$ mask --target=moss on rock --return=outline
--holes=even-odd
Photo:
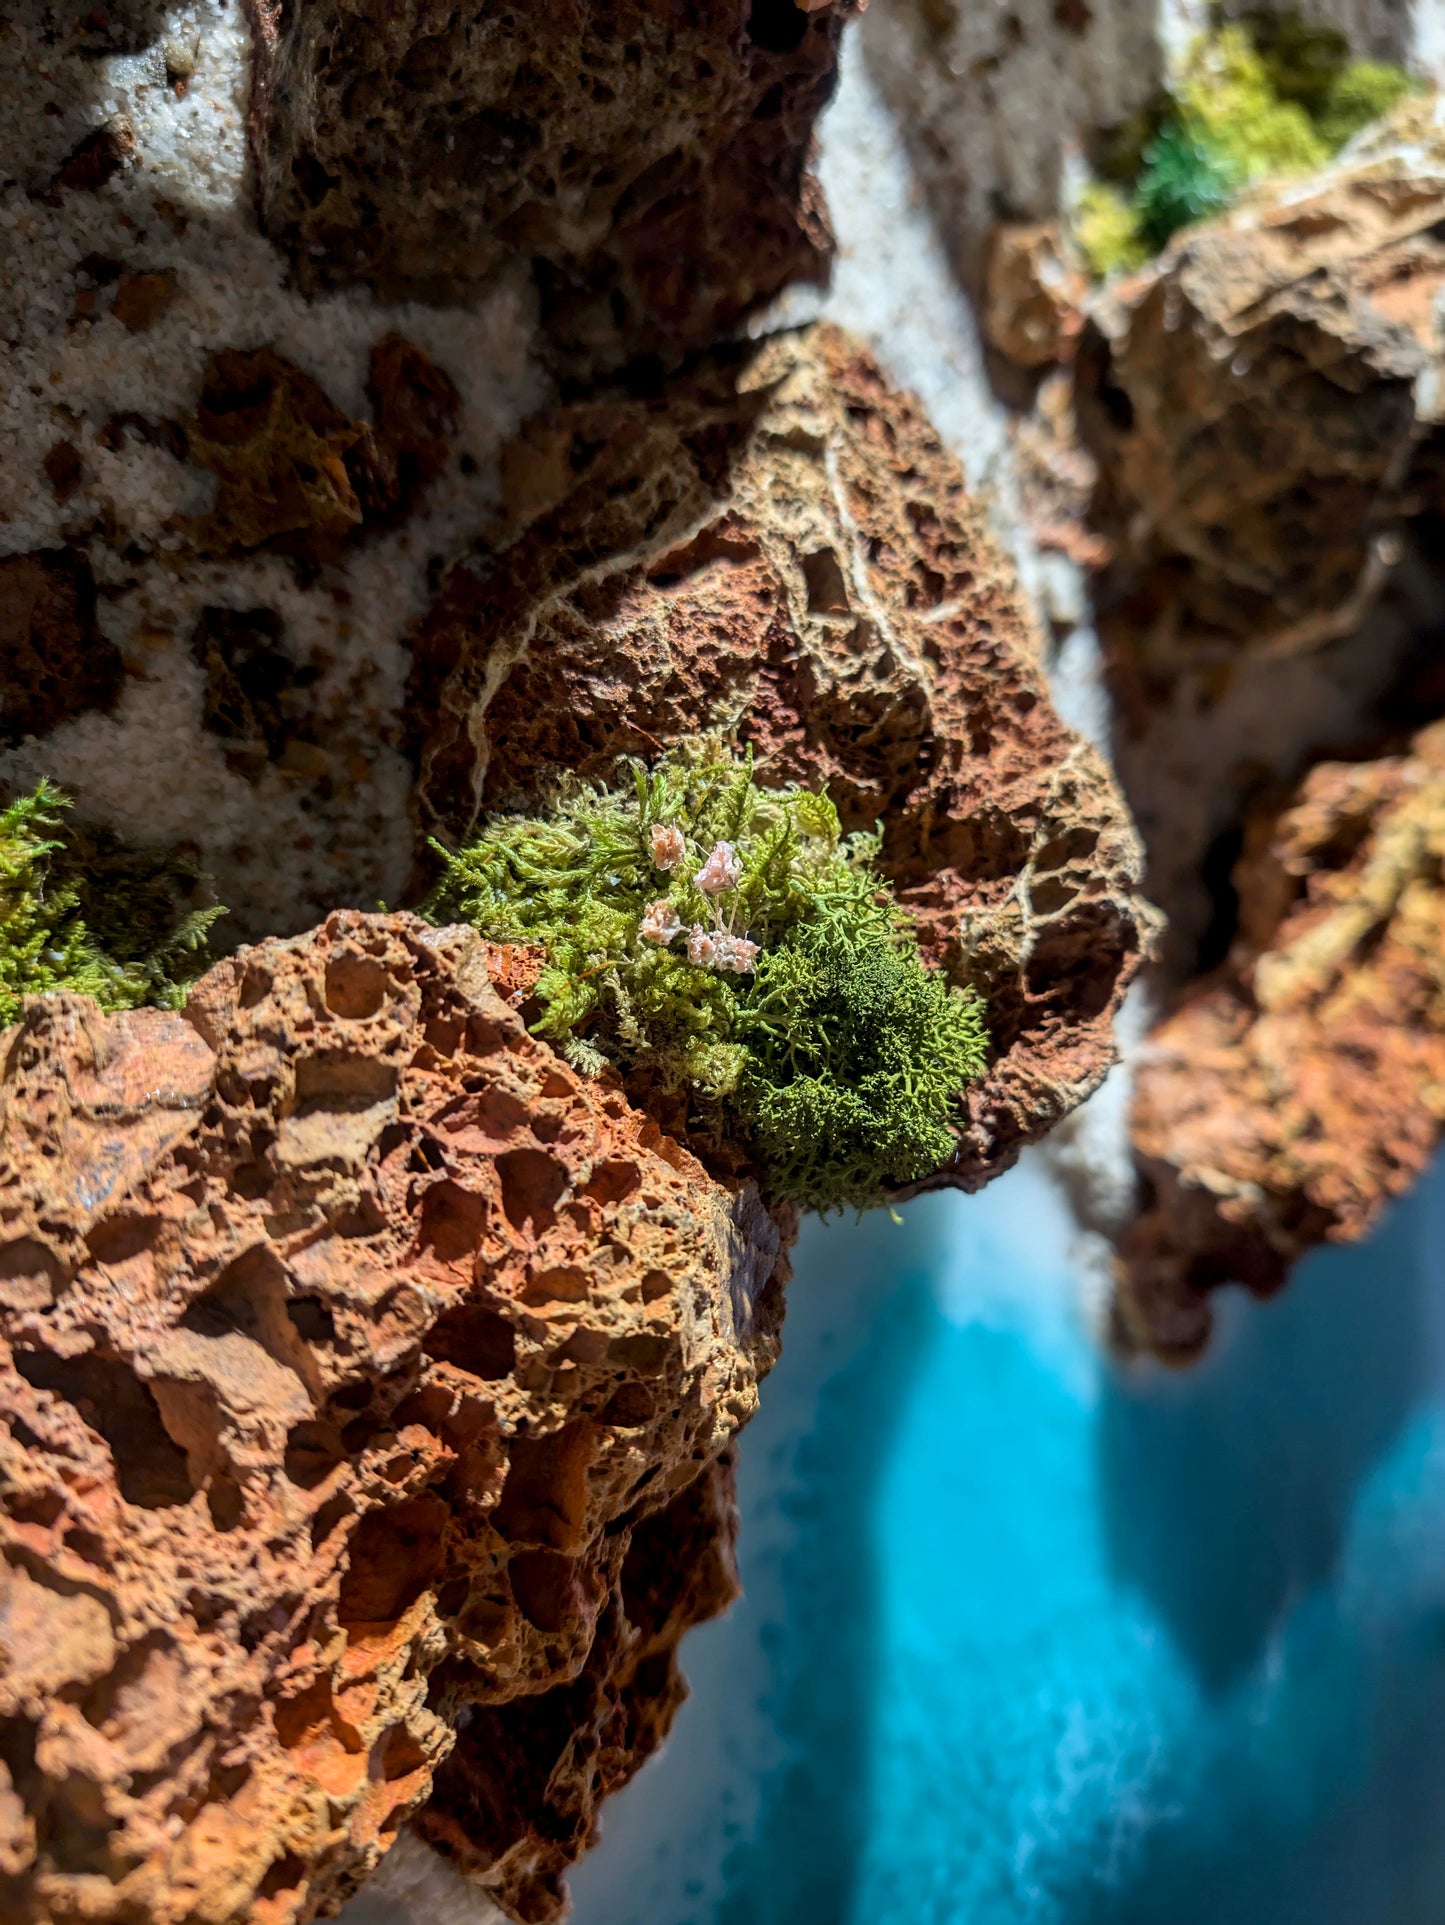
[[[760,1162],[769,1192],[812,1208],[866,1206],[936,1170],[953,1153],[958,1092],[985,1067],[986,1039],[979,999],[924,966],[910,919],[897,908],[875,866],[876,835],[842,836],[831,800],[794,784],[770,792],[755,784],[751,760],[708,747],[664,758],[652,771],[635,764],[631,791],[572,784],[543,816],[499,817],[447,864],[429,913],[464,917],[491,940],[538,943],[546,950],[534,1028],[592,1074],[614,1068],[630,1085],[683,1096],[689,1138]]]

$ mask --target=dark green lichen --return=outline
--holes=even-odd
[[[1140,230],[1149,248],[1158,252],[1180,228],[1225,210],[1233,197],[1236,177],[1219,155],[1184,126],[1166,127],[1146,150],[1135,199]]]
[[[194,866],[174,856],[125,850],[113,836],[70,826],[63,818],[69,799],[45,781],[0,811],[0,1028],[17,1019],[24,996],[66,990],[88,995],[108,1011],[149,1003],[178,1007],[188,984],[206,965],[206,932],[225,911],[219,908],[186,909],[183,903],[201,878]]]
[[[459,853],[441,851],[446,869],[428,913],[465,918],[491,940],[539,944],[546,952],[534,1029],[590,1074],[614,1068],[634,1095],[681,1099],[687,1136],[698,1146],[758,1162],[769,1194],[818,1209],[867,1205],[934,1172],[954,1151],[958,1093],[984,1067],[986,1040],[979,1000],[924,966],[910,919],[897,908],[876,868],[877,836],[843,836],[830,799],[797,786],[761,790],[750,765],[711,747],[633,770],[630,789],[571,786],[541,816],[496,819]]]

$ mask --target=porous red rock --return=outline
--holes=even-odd
[[[251,129],[261,220],[310,287],[364,280],[389,297],[463,300],[514,264],[533,272],[552,349],[572,372],[704,347],[791,281],[825,279],[833,244],[808,165],[815,119],[833,89],[840,35],[858,0],[710,0],[703,6],[645,0],[537,0],[532,6],[455,10],[434,0],[403,10],[372,0],[250,0],[257,41]]]
[[[1077,379],[1080,424],[1100,467],[1094,519],[1113,545],[1114,563],[1100,584],[1101,632],[1123,693],[1145,705],[1184,671],[1220,675],[1242,661],[1278,659],[1350,634],[1370,607],[1421,505],[1416,463],[1443,409],[1435,303],[1445,277],[1445,154],[1414,146],[1286,189],[1263,189],[1228,216],[1183,234],[1156,264],[1095,305],[1080,344]]]
[[[867,353],[838,330],[823,326],[707,359],[653,400],[623,396],[580,403],[528,423],[503,464],[514,537],[494,558],[455,569],[414,645],[409,711],[416,724],[424,828],[460,837],[481,811],[524,803],[560,768],[605,778],[625,755],[647,757],[691,734],[715,729],[753,747],[761,778],[826,783],[849,830],[883,826],[882,863],[937,962],[984,995],[993,1047],[988,1075],[967,1092],[961,1149],[939,1180],[982,1185],[1094,1089],[1115,1057],[1111,1021],[1153,929],[1137,890],[1141,852],[1103,760],[1053,712],[1013,575],[969,497],[960,471],[912,400],[891,388]]]
[[[107,1018],[81,998],[38,999],[0,1042],[0,1526],[1,1912],[16,1925],[293,1925],[335,1909],[431,1797],[427,1832],[519,1920],[558,1916],[561,1871],[588,1840],[596,1798],[626,1777],[665,1730],[681,1691],[671,1656],[681,1630],[731,1595],[731,1509],[723,1453],[774,1354],[784,1235],[750,1188],[725,1189],[611,1089],[583,1080],[533,1037],[488,980],[492,953],[469,931],[344,911],[308,936],[244,949],[201,981],[185,1014],[148,1010]]]
[[[1360,1238],[1427,1167],[1445,1122],[1445,723],[1424,729],[1402,753],[1360,763],[1321,762],[1284,803],[1253,820],[1235,878],[1240,900],[1239,934],[1225,967],[1190,992],[1152,1034],[1136,1070],[1131,1128],[1148,1204],[1122,1241],[1119,1309],[1124,1336],[1176,1360],[1194,1355],[1208,1339],[1210,1289],[1233,1279],[1264,1295],[1281,1285],[1293,1260],[1315,1245]]]

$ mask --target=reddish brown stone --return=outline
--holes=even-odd
[[[124,673],[120,650],[101,633],[96,620],[96,590],[90,567],[82,556],[68,548],[0,557],[0,741],[14,743],[28,735],[44,735],[60,723],[89,709],[112,707],[120,691]]]
[[[916,408],[845,335],[826,327],[709,361],[659,399],[584,402],[526,425],[506,461],[507,500],[518,532],[488,567],[457,569],[416,641],[409,710],[418,723],[424,827],[463,836],[479,811],[526,802],[558,767],[595,778],[697,732],[716,728],[753,747],[763,779],[826,782],[849,830],[884,824],[883,861],[937,961],[984,994],[994,1046],[990,1074],[967,1094],[964,1145],[942,1179],[974,1187],[988,1180],[1095,1087],[1114,1058],[1112,1016],[1147,944],[1152,919],[1136,893],[1139,845],[1100,757],[1053,714],[1012,575],[967,495],[961,474]]]
[[[185,1014],[146,1010],[107,1019],[82,998],[37,999],[0,1042],[0,1578],[5,1650],[0,1838],[7,1922],[114,1925],[295,1925],[336,1908],[438,1788],[432,1832],[517,1919],[557,1917],[560,1871],[587,1843],[595,1804],[662,1736],[680,1692],[671,1654],[683,1627],[730,1596],[731,1502],[717,1458],[751,1410],[775,1348],[784,1237],[751,1190],[724,1189],[612,1090],[580,1078],[529,1033],[488,981],[487,949],[467,930],[432,931],[412,917],[338,913],[310,936],[247,948],[202,980]],[[501,1750],[471,1738],[437,1778],[461,1727],[513,1736]]]
[[[583,1844],[595,1842],[597,1805],[625,1783],[664,1739],[688,1691],[675,1657],[682,1632],[724,1611],[740,1592],[733,1552],[737,1524],[730,1453],[724,1455],[666,1507],[638,1524],[622,1568],[618,1595],[601,1616],[588,1660],[574,1682],[553,1692],[474,1712],[437,1774],[431,1798],[415,1824],[421,1836],[465,1873],[506,1881],[512,1915],[530,1925],[546,1925],[564,1914],[568,1901],[562,1878]],[[549,1567],[539,1571],[540,1597],[549,1599]]]
[[[1418,734],[1407,752],[1366,763],[1320,763],[1283,806],[1254,820],[1235,879],[1240,898],[1240,933],[1227,964],[1154,1030],[1137,1072],[1131,1127],[1150,1204],[1122,1242],[1120,1311],[1125,1334],[1169,1357],[1189,1357],[1208,1340],[1210,1288],[1234,1279],[1263,1294],[1278,1288],[1296,1258],[1315,1244],[1358,1239],[1426,1168],[1445,1121],[1445,723]]]
[[[55,184],[58,188],[94,192],[99,190],[133,159],[138,149],[133,127],[123,116],[114,121],[85,137],[66,158],[56,175]]]
[[[460,415],[460,398],[452,379],[415,345],[393,331],[372,347],[366,391],[373,405],[377,464],[365,507],[369,519],[387,515],[399,518],[409,512],[422,488],[445,471]]]
[[[165,312],[175,299],[179,279],[173,270],[127,272],[119,280],[112,303],[112,314],[131,332],[147,331]]]
[[[215,508],[194,530],[199,547],[231,555],[268,546],[318,564],[338,557],[346,540],[363,530],[395,523],[412,510],[422,489],[445,468],[457,422],[460,398],[449,376],[403,336],[390,332],[372,350],[367,390],[376,411],[375,426],[346,415],[311,376],[269,347],[251,351],[224,350],[209,361],[195,418],[185,439],[191,458],[217,475],[221,484]],[[142,417],[119,417],[128,425]]]
[[[832,245],[808,162],[814,121],[833,88],[840,33],[857,0],[827,0],[803,9],[790,0],[712,0],[704,8],[669,0],[541,0],[527,8],[460,13],[433,0],[411,9],[310,0],[292,7],[251,0],[257,44],[252,133],[263,224],[291,253],[306,284],[365,280],[392,296],[458,299],[517,262],[533,271],[552,348],[575,370],[703,347],[790,281],[823,279]]]
[[[1063,358],[1082,324],[1082,305],[1088,287],[1081,273],[1066,257],[1058,226],[1051,222],[1001,222],[994,228],[987,251],[982,326],[987,342],[1014,365],[1030,370],[1045,367]]]
[[[84,462],[74,442],[64,439],[55,444],[48,452],[42,464],[53,494],[59,503],[64,504],[79,488],[84,478]]]
[[[299,548],[317,560],[332,552],[361,523],[362,511],[349,463],[364,459],[367,425],[344,415],[311,377],[269,347],[251,351],[225,350],[212,357],[206,370],[194,424],[187,428],[190,458],[217,474],[220,485],[215,507],[197,532],[200,545],[221,552],[243,552],[272,544]]]

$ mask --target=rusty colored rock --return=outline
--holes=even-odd
[[[241,553],[268,545],[300,545],[319,558],[335,550],[363,519],[352,469],[365,459],[366,425],[345,415],[309,375],[269,347],[250,351],[224,350],[209,361],[188,443],[191,458],[217,475],[220,485],[215,506],[198,532],[199,543],[211,551]]]
[[[1020,509],[1037,548],[1063,553],[1080,568],[1095,570],[1109,560],[1110,546],[1088,525],[1097,467],[1078,437],[1072,380],[1067,369],[1055,369],[1040,382],[1032,408],[1012,424],[1014,464]]]
[[[336,559],[344,542],[366,525],[369,530],[402,520],[448,461],[460,403],[454,382],[416,346],[393,331],[376,343],[369,358],[368,393],[375,411],[375,426],[346,415],[311,376],[271,348],[221,351],[207,365],[196,415],[184,436],[191,459],[217,474],[220,486],[215,507],[195,531],[199,547],[227,555],[271,547],[317,564]],[[117,290],[117,308],[128,281]]]
[[[1204,1346],[1210,1326],[1209,1289],[1233,1279],[1264,1295],[1281,1285],[1293,1260],[1317,1243],[1353,1241],[1425,1170],[1445,1122],[1445,723],[1420,732],[1405,752],[1365,763],[1320,762],[1284,806],[1253,821],[1235,878],[1240,900],[1239,934],[1225,968],[1192,991],[1152,1034],[1136,1073],[1132,1135],[1149,1202],[1122,1244],[1120,1313],[1126,1335],[1166,1356],[1185,1359]]]
[[[263,227],[288,250],[307,285],[366,281],[388,297],[461,300],[514,264],[531,269],[554,352],[574,372],[704,347],[791,281],[824,279],[833,245],[808,163],[814,122],[834,86],[839,40],[857,0],[798,7],[793,0],[718,0],[699,8],[649,0],[541,0],[527,8],[458,12],[433,0],[404,11],[382,4],[313,0],[291,7],[251,0],[257,45],[251,131]]]
[[[44,473],[57,502],[63,504],[75,494],[84,480],[84,461],[74,442],[68,439],[61,439],[48,451],[42,463]]]
[[[98,192],[136,156],[137,144],[133,128],[125,116],[116,116],[111,122],[83,138],[65,159],[55,177],[55,186],[60,189]]]
[[[96,589],[91,570],[84,557],[70,549],[57,549],[0,557],[0,742],[13,743],[28,735],[42,735],[84,710],[111,708],[121,689],[124,667],[119,649],[103,635],[96,621]]]
[[[1068,260],[1056,222],[1019,223],[998,223],[987,249],[982,326],[987,342],[1006,358],[1027,371],[1047,367],[1063,358],[1082,324],[1082,304],[1088,288],[1081,273]]]
[[[643,756],[712,728],[753,746],[762,778],[827,784],[848,830],[884,824],[883,863],[938,962],[984,994],[995,1052],[988,1076],[967,1093],[964,1143],[942,1179],[972,1187],[987,1181],[1094,1089],[1115,1057],[1111,1019],[1147,945],[1152,921],[1136,892],[1140,855],[1132,828],[1101,758],[1054,715],[1011,571],[967,495],[962,476],[911,399],[890,389],[870,357],[838,330],[822,327],[707,361],[658,400],[604,399],[563,409],[526,425],[505,468],[515,538],[489,565],[457,568],[416,640],[409,712],[418,719],[424,827],[462,836],[478,811],[523,803],[559,767],[606,777],[622,755]]]
[[[1097,526],[1114,544],[1116,561],[1101,589],[1101,633],[1125,688],[1147,699],[1184,670],[1220,671],[1240,659],[1279,659],[1351,633],[1371,605],[1418,504],[1412,469],[1438,410],[1442,368],[1433,312],[1445,275],[1445,160],[1382,159],[1247,203],[1235,213],[1182,236],[1155,266],[1098,304],[1081,341],[1078,363],[1079,421],[1102,470],[1095,505]]]
[[[146,1010],[106,1019],[79,998],[38,999],[0,1042],[0,1484],[3,1488],[0,1894],[14,1925],[295,1925],[335,1909],[432,1797],[428,1831],[517,1919],[556,1918],[561,1870],[588,1840],[596,1798],[627,1776],[665,1730],[680,1691],[671,1656],[680,1630],[730,1595],[731,1507],[720,1454],[755,1406],[757,1379],[775,1355],[783,1235],[750,1189],[724,1189],[612,1089],[580,1079],[526,1029],[488,981],[492,953],[467,929],[432,930],[414,918],[338,912],[309,936],[246,948],[201,981],[185,1014]],[[518,1735],[517,1751],[480,1742],[489,1730]]]
[[[178,277],[175,270],[162,270],[124,272],[116,286],[111,312],[131,332],[147,332],[174,302],[177,293]]]
[[[377,474],[364,505],[370,520],[388,515],[400,518],[409,512],[422,488],[442,474],[448,462],[460,415],[460,399],[453,380],[414,344],[393,330],[376,343],[370,353],[367,392],[373,408]]]
[[[583,1847],[596,1841],[596,1806],[626,1782],[665,1737],[688,1689],[675,1660],[678,1642],[685,1630],[722,1612],[741,1593],[733,1553],[737,1525],[731,1456],[726,1453],[666,1506],[638,1523],[621,1569],[619,1592],[602,1613],[586,1664],[574,1680],[547,1693],[472,1712],[436,1778],[431,1798],[415,1823],[417,1833],[461,1870],[514,1895],[508,1910],[526,1925],[544,1925],[562,1915],[567,1902],[562,1876]]]

